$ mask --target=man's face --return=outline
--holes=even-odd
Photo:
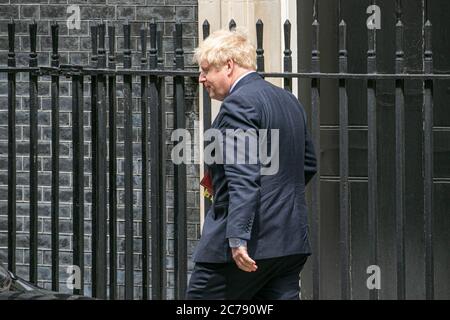
[[[203,84],[204,88],[208,91],[210,97],[217,100],[221,101],[225,99],[229,92],[231,85],[231,80],[230,75],[231,73],[230,64],[228,63],[223,66],[217,68],[208,64],[208,63],[204,61],[200,64],[201,70],[199,77],[199,83]]]

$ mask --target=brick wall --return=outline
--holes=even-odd
[[[123,35],[122,22],[128,18],[132,26],[132,48],[133,65],[139,65],[139,30],[143,22],[155,19],[163,33],[164,59],[166,67],[173,66],[173,48],[172,31],[177,17],[183,22],[185,59],[186,68],[195,68],[191,63],[192,52],[197,43],[197,1],[153,0],[0,0],[0,65],[7,65],[7,24],[12,17],[16,22],[16,49],[17,65],[28,65],[29,40],[28,25],[34,18],[38,25],[38,41],[37,46],[39,66],[49,65],[51,47],[50,22],[57,21],[60,26],[60,63],[89,64],[91,56],[90,27],[94,20],[105,19],[107,23],[116,25],[118,64],[122,62]],[[51,183],[51,106],[49,77],[40,77],[39,82],[38,150],[39,218],[39,238],[38,251],[39,285],[51,289],[51,231],[50,227]],[[28,73],[17,74],[16,136],[17,146],[17,274],[28,279],[29,245],[29,122]],[[67,266],[72,264],[72,153],[72,146],[71,83],[62,76],[60,87],[60,291],[68,292],[65,282],[68,276],[65,271]],[[133,92],[134,174],[135,299],[141,298],[141,265],[141,194],[140,123],[140,85],[136,76]],[[6,263],[7,257],[8,123],[7,89],[6,74],[2,73],[0,77],[0,260]],[[91,167],[90,92],[89,77],[85,77],[85,115],[84,119],[85,133],[85,234],[85,264],[85,294],[90,295],[91,235]],[[123,135],[123,106],[122,79],[118,76],[118,144],[118,242],[119,258],[118,267],[119,297],[123,299],[124,291],[124,230]],[[188,251],[190,255],[199,236],[199,169],[197,165],[187,165]],[[173,298],[174,281],[173,186],[173,163],[167,160],[167,236],[168,298]],[[198,116],[197,85],[190,79],[186,79],[186,125],[192,129]],[[168,79],[166,88],[167,130],[168,156],[171,150],[170,133],[174,126],[172,81]],[[81,16],[81,30],[68,30],[66,24],[68,5],[79,4]],[[188,267],[192,269],[191,259]]]

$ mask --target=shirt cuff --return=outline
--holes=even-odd
[[[247,247],[247,241],[243,239],[237,238],[229,238],[229,246],[232,248],[236,248],[242,246]]]

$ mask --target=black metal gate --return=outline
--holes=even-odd
[[[16,142],[15,134],[16,92],[16,76],[21,73],[29,73],[30,121],[30,177],[29,280],[36,284],[38,280],[38,156],[38,87],[39,77],[51,76],[52,150],[51,220],[52,266],[51,278],[53,290],[59,290],[59,204],[60,200],[59,185],[59,130],[59,81],[61,76],[70,77],[72,84],[72,137],[73,159],[72,164],[73,264],[80,269],[81,287],[72,289],[75,294],[84,294],[86,245],[84,239],[86,229],[85,220],[85,165],[92,166],[92,248],[91,273],[92,293],[93,297],[115,299],[117,295],[118,227],[117,194],[117,92],[123,92],[124,123],[124,205],[125,299],[134,299],[134,273],[133,240],[135,219],[133,215],[133,177],[135,169],[133,143],[133,76],[140,76],[140,95],[141,107],[139,114],[142,128],[151,128],[140,132],[141,150],[142,228],[141,232],[142,275],[142,299],[165,299],[167,282],[166,269],[166,152],[165,79],[173,78],[177,128],[185,128],[184,77],[198,76],[196,72],[183,71],[182,24],[177,22],[174,33],[175,57],[175,69],[165,71],[162,67],[162,38],[155,22],[140,29],[141,58],[139,67],[133,68],[131,57],[130,23],[123,24],[124,45],[123,56],[123,68],[117,68],[115,26],[108,26],[109,51],[107,56],[105,40],[106,24],[102,23],[91,26],[92,44],[92,66],[64,65],[59,64],[58,43],[58,24],[51,25],[52,45],[51,67],[38,66],[36,50],[36,23],[29,24],[30,42],[29,67],[16,67],[15,40],[15,24],[12,20],[8,25],[9,50],[7,67],[2,67],[0,71],[8,74],[8,269],[15,273],[16,265]],[[187,277],[186,212],[186,165],[179,165],[174,169],[175,207],[176,297],[183,298]],[[92,163],[85,162],[85,111],[83,106],[90,103],[91,123],[88,132],[92,140]],[[119,90],[116,81],[117,77],[123,77],[123,89]],[[90,77],[90,90],[85,90],[85,77]],[[86,91],[90,91],[90,102],[84,99]],[[150,37],[150,49],[147,56],[147,42]],[[149,272],[151,268],[151,282]]]
[[[449,255],[445,253],[450,241],[446,230],[449,226],[448,171],[445,158],[449,156],[447,107],[449,78],[447,53],[449,46],[446,8],[449,2],[439,1],[355,1],[351,0],[335,1],[304,0],[297,2],[297,19],[299,70],[306,70],[296,75],[300,80],[299,97],[311,115],[310,123],[320,161],[320,179],[311,182],[311,217],[314,253],[304,271],[302,279],[304,297],[315,299],[447,299],[450,293],[449,279],[447,274]],[[366,27],[367,19],[379,7],[381,16],[381,29]],[[370,282],[376,274],[381,274],[380,289],[373,288]]]

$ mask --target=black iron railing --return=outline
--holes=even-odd
[[[91,66],[63,65],[59,63],[57,23],[51,26],[52,45],[51,66],[38,66],[36,51],[36,23],[29,24],[30,42],[29,67],[16,67],[15,38],[15,22],[8,23],[9,50],[7,67],[0,67],[0,72],[8,73],[8,268],[14,272],[16,265],[16,139],[15,135],[16,77],[19,73],[28,73],[30,86],[30,241],[29,277],[32,282],[37,283],[38,225],[37,132],[38,104],[38,84],[40,76],[51,76],[52,175],[51,192],[52,289],[58,291],[59,275],[59,179],[59,82],[62,75],[72,80],[73,200],[73,263],[81,269],[81,288],[73,290],[77,294],[83,294],[85,255],[84,237],[85,233],[84,190],[85,185],[83,119],[85,77],[90,77],[90,92],[92,151],[92,273],[93,297],[114,299],[118,297],[117,286],[117,123],[116,82],[119,77],[123,78],[124,123],[125,263],[125,299],[132,299],[134,295],[133,224],[133,112],[132,105],[133,77],[140,76],[140,112],[142,129],[150,127],[150,134],[145,130],[141,131],[142,159],[142,298],[166,299],[167,278],[166,271],[166,154],[165,81],[174,81],[175,129],[185,128],[185,79],[198,77],[198,72],[184,70],[182,23],[177,22],[173,33],[175,58],[174,68],[170,70],[161,68],[162,40],[155,21],[140,29],[140,44],[141,58],[139,66],[132,66],[129,22],[124,24],[123,68],[119,67],[116,61],[115,26],[107,26],[109,44],[106,50],[106,24],[91,25],[92,47]],[[286,90],[292,91],[294,78],[310,78],[311,102],[311,129],[316,149],[320,151],[320,79],[338,79],[340,194],[340,254],[341,298],[351,298],[350,251],[349,137],[347,80],[352,79],[366,80],[368,123],[368,223],[366,227],[370,245],[370,264],[378,265],[378,212],[376,103],[376,84],[378,80],[395,79],[396,215],[397,292],[399,298],[405,297],[405,120],[405,81],[414,79],[424,81],[424,111],[424,218],[426,234],[426,298],[434,298],[433,253],[433,80],[450,80],[450,74],[433,74],[430,20],[425,23],[424,73],[420,74],[406,74],[404,66],[403,39],[404,28],[399,14],[396,29],[396,74],[378,74],[376,68],[376,29],[368,30],[367,74],[348,74],[347,34],[345,21],[339,23],[339,73],[320,73],[319,24],[316,6],[312,38],[311,72],[298,73],[292,71],[291,26],[289,20],[284,23],[284,72],[264,72],[263,23],[260,19],[256,24],[257,44],[257,71],[267,78],[282,78]],[[188,275],[186,196],[186,165],[176,165],[174,170],[175,246],[175,298],[183,298]],[[312,196],[310,207],[312,214],[312,284],[313,299],[321,298],[320,269],[321,193],[320,171],[309,186]],[[211,124],[211,102],[205,90],[203,96],[203,118],[205,131]],[[203,24],[203,39],[210,35],[209,24],[206,20]],[[371,299],[378,299],[377,290],[371,290]],[[235,29],[236,24],[233,19],[228,26]],[[147,40],[151,47],[147,53]],[[148,271],[151,266],[151,282]]]

